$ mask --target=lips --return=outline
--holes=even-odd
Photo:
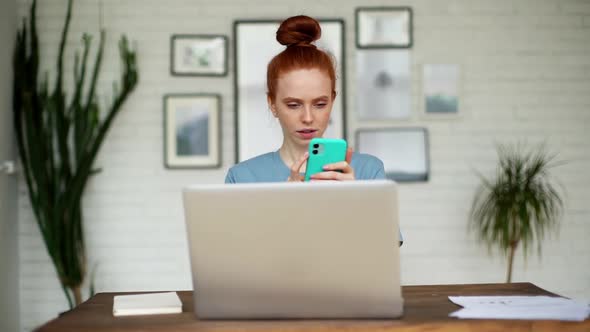
[[[297,130],[298,135],[302,138],[305,139],[310,139],[315,137],[315,133],[317,132],[317,129],[305,128],[306,129]]]

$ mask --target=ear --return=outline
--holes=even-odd
[[[270,110],[274,117],[277,117],[277,114],[276,107],[272,99],[268,93],[267,96],[267,103]]]

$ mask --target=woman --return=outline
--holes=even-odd
[[[321,34],[320,24],[314,19],[307,16],[294,16],[282,22],[276,34],[279,44],[286,45],[286,49],[273,58],[267,67],[267,101],[273,116],[278,119],[283,133],[283,143],[278,151],[267,153],[242,162],[229,169],[225,183],[303,181],[310,140],[315,137],[322,137],[328,125],[332,108],[336,95],[336,76],[332,57],[312,44]],[[325,171],[312,176],[312,180],[330,180],[385,179],[383,164],[378,158],[365,154],[353,153],[349,147],[346,156],[346,161],[325,166]]]

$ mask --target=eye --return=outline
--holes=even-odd
[[[298,108],[299,106],[299,104],[297,103],[288,103],[287,106],[288,108],[293,109]]]
[[[327,103],[325,102],[319,102],[314,105],[318,108],[323,108],[327,106]]]

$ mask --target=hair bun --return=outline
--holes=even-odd
[[[276,39],[280,44],[288,46],[316,46],[311,44],[314,41],[320,38],[321,34],[321,29],[319,23],[314,19],[308,16],[301,15],[291,17],[282,22],[276,33]]]

